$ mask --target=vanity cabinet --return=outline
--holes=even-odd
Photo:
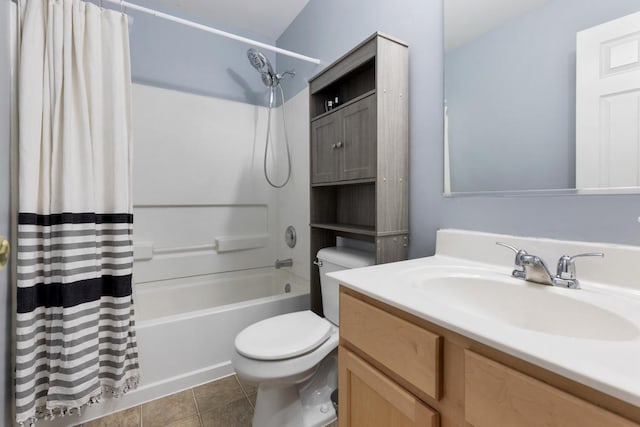
[[[414,425],[451,427],[456,426],[495,427],[640,427],[640,408],[453,332],[389,305],[342,286],[340,294],[339,397],[339,427],[349,427]]]
[[[376,253],[376,264],[404,260],[408,254],[408,45],[388,35],[375,33],[309,80],[310,138],[310,273],[311,309],[322,314],[319,270],[313,263],[319,249],[335,245],[338,237],[360,240],[373,243]]]

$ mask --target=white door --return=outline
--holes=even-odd
[[[11,30],[10,19],[12,12],[10,8],[16,7],[14,2],[0,2],[0,236],[10,236],[11,231],[10,178],[10,117],[11,99],[10,50]],[[12,326],[10,319],[12,315],[9,270],[8,266],[0,271],[0,395],[0,425],[11,425],[13,388],[11,386],[11,342],[12,332],[8,329]]]
[[[576,188],[629,187],[640,186],[640,11],[577,33],[576,139]]]

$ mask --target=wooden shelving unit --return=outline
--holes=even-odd
[[[336,245],[336,237],[343,237],[371,242],[375,245],[377,264],[407,259],[408,252],[408,47],[405,43],[384,34],[375,33],[310,80],[310,208],[311,246],[310,255],[312,262],[320,248]],[[315,312],[322,314],[319,273],[317,267],[311,263],[311,305]],[[337,97],[339,103],[328,110],[328,101],[335,102]]]

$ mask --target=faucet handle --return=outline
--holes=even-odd
[[[584,253],[571,256],[567,255],[561,256],[558,262],[557,269],[557,278],[564,279],[576,279],[575,264],[574,259],[580,257],[604,257],[604,253],[598,252],[594,252],[592,253]]]
[[[519,249],[511,245],[507,244],[503,242],[496,242],[496,245],[502,246],[512,250],[516,255],[515,260],[515,264],[521,267],[522,263],[521,259],[523,255],[527,255],[528,254],[525,250],[521,249]]]
[[[526,272],[525,274],[524,266],[522,260],[522,256],[529,254],[525,250],[517,248],[511,245],[507,244],[503,242],[496,242],[496,245],[502,246],[512,250],[516,254],[514,262],[516,266],[522,267],[522,270],[516,269],[512,272],[512,276],[518,278],[525,278]]]
[[[498,242],[500,241],[496,242],[496,245],[502,246],[512,250],[513,251],[514,251],[517,255],[520,251],[521,250],[513,246],[503,242]]]

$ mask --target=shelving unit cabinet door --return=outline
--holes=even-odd
[[[371,95],[339,111],[342,117],[341,124],[342,129],[339,147],[336,151],[339,157],[340,173],[340,180],[350,180],[372,178],[376,177],[376,142],[377,138],[376,123],[376,95]]]
[[[339,355],[339,427],[436,427],[440,426],[438,413],[433,410],[417,398],[356,355],[340,345]]]
[[[311,123],[311,184],[337,181],[339,177],[338,157],[336,152],[339,139],[340,123],[340,118],[338,114],[330,114]]]

